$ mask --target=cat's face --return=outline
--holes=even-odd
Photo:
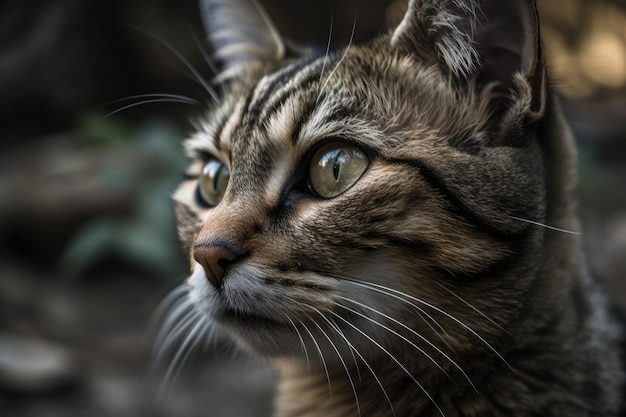
[[[501,100],[502,90],[480,75],[458,76],[448,63],[434,63],[404,40],[419,22],[411,21],[412,8],[395,34],[325,56],[251,58],[228,83],[219,103],[210,109],[186,147],[195,161],[175,196],[181,236],[189,249],[193,275],[189,278],[190,297],[199,311],[245,346],[266,356],[301,356],[309,349],[349,349],[377,344],[386,350],[401,345],[435,351],[446,345],[462,351],[477,343],[476,332],[487,339],[499,332],[492,320],[506,321],[507,316],[515,313],[517,302],[508,295],[513,291],[523,292],[530,283],[520,282],[515,275],[533,268],[519,255],[538,246],[539,232],[518,219],[543,220],[546,196],[541,148],[536,131],[537,116],[532,93],[521,68],[509,84],[519,90]],[[390,330],[405,339],[389,337]],[[411,8],[423,7],[413,1]]]

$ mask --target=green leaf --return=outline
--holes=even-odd
[[[60,259],[60,267],[64,270],[71,273],[79,273],[85,270],[89,266],[104,258],[104,256],[111,253],[113,245],[112,244],[117,227],[117,222],[112,219],[103,218],[88,224],[79,230],[77,234],[69,245],[65,250]]]

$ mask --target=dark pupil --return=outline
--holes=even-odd
[[[345,162],[346,157],[345,156],[345,152],[341,150],[337,150],[334,157],[333,166],[333,173],[335,180],[338,180],[339,173],[342,161],[343,162]]]

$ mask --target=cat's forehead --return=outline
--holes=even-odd
[[[469,129],[477,130],[480,121],[486,114],[480,106],[472,105],[473,97],[459,97],[458,93],[435,68],[423,65],[413,59],[384,53],[383,46],[369,45],[365,47],[353,47],[330,55],[309,57],[280,65],[262,64],[252,66],[240,80],[224,96],[221,103],[201,121],[197,133],[186,143],[191,155],[208,153],[228,160],[232,154],[258,153],[266,149],[289,149],[292,154],[303,153],[320,140],[331,137],[347,139],[378,151],[391,149],[411,139],[430,140],[445,140]],[[463,100],[468,101],[469,106],[460,106]]]

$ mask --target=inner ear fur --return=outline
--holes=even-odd
[[[488,88],[492,90],[493,111],[500,116],[510,108],[512,103],[520,99],[528,101],[527,111],[531,116],[539,117],[545,112],[546,90],[546,76],[540,37],[539,20],[535,0],[410,0],[408,9],[401,23],[394,32],[391,46],[412,54],[423,60],[439,67],[452,77],[461,81],[475,80],[479,88]],[[520,76],[528,84],[525,89],[518,85]]]
[[[530,97],[526,97],[529,106],[528,111],[531,116],[540,117],[545,112],[546,90],[546,71],[540,34],[539,18],[535,1],[527,0],[490,0],[483,3],[481,8],[482,16],[474,37],[474,42],[480,61],[480,68],[477,74],[478,85],[496,85],[497,92],[504,94],[509,99],[515,99],[515,91],[519,89],[515,75],[519,74],[528,83]]]

